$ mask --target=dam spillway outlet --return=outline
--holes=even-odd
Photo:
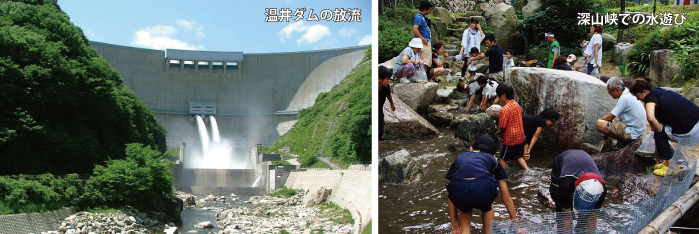
[[[185,168],[212,169],[249,169],[252,167],[247,152],[248,147],[245,146],[246,139],[238,139],[234,140],[221,137],[216,119],[213,115],[209,116],[208,127],[201,115],[196,115],[196,125],[199,138],[201,149],[190,152],[185,161]]]

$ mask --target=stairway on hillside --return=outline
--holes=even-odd
[[[462,17],[457,17],[455,21],[450,25],[447,26],[447,31],[443,41],[441,41],[445,47],[444,52],[449,55],[446,60],[451,66],[452,74],[460,73],[463,65],[464,61],[456,61],[454,57],[459,54],[461,47],[461,43],[463,34],[465,30],[469,27],[469,23],[471,18],[476,18],[480,22],[482,26],[486,24],[484,17],[477,12],[468,12]],[[487,50],[487,47],[481,43],[481,52]],[[467,58],[470,48],[466,48],[464,51],[464,54]],[[451,77],[457,80],[463,78],[460,76],[453,76]],[[486,71],[480,71],[482,69],[479,69],[480,74]]]

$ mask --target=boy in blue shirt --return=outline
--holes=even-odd
[[[420,54],[420,60],[425,61],[426,68],[431,67],[432,61],[432,55],[431,32],[429,26],[431,25],[431,21],[426,16],[431,13],[433,6],[434,5],[427,0],[423,0],[419,7],[419,12],[415,15],[413,25],[412,31],[415,35],[416,38],[420,38],[422,42],[424,47]]]
[[[516,219],[515,209],[505,181],[508,177],[505,171],[495,157],[496,148],[495,141],[491,138],[487,136],[481,136],[474,141],[470,152],[465,152],[458,155],[445,177],[450,181],[446,186],[448,194],[448,201],[450,218],[453,228],[453,233],[470,233],[470,227],[472,215],[472,209],[480,209],[482,213],[483,228],[487,233],[491,227],[491,222],[494,218],[493,202],[498,195],[498,189],[502,193],[502,197],[511,219]]]

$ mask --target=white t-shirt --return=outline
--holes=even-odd
[[[463,33],[461,45],[464,46],[464,54],[469,54],[471,49],[471,48],[475,47],[478,48],[480,54],[480,45],[484,37],[483,37],[477,29],[474,32],[469,26]]]
[[[505,69],[508,69],[514,66],[514,60],[512,59],[508,59],[505,63]]]
[[[625,132],[631,134],[631,139],[636,139],[640,136],[645,135],[646,129],[646,116],[645,109],[642,103],[630,93],[628,88],[625,89],[622,94],[619,98],[614,108],[611,112],[611,114],[618,117],[620,121],[627,125]]]
[[[485,97],[489,99],[494,98],[497,96],[496,91],[498,84],[497,82],[491,82],[490,79],[484,88],[483,86],[483,91],[482,93]],[[479,83],[474,81],[470,84],[469,85],[470,89],[469,96],[471,96],[481,89],[480,85]]]
[[[477,69],[478,60],[474,60],[469,64],[468,69],[470,71],[476,71]]]
[[[589,64],[595,64],[599,67],[601,67],[602,63],[602,46],[603,42],[601,34],[595,33],[592,37],[586,49],[585,48],[585,53],[590,55],[590,57],[587,62]],[[593,54],[594,52],[594,46],[595,44],[599,44],[599,49],[597,55],[597,60],[595,63]]]
[[[489,99],[494,98],[497,96],[496,91],[498,84],[497,82],[492,82],[488,81],[490,82],[485,86],[483,91],[483,95]]]

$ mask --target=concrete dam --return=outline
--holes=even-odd
[[[254,147],[258,144],[272,144],[296,122],[298,110],[312,106],[320,93],[329,91],[333,86],[341,82],[364,57],[366,46],[313,51],[259,54],[248,54],[241,52],[195,51],[170,49],[162,50],[144,49],[90,41],[91,46],[118,71],[125,83],[155,115],[158,122],[167,130],[167,148],[181,147],[180,162],[173,169],[177,189],[188,193],[226,195],[234,192],[253,195],[258,194],[266,180]]]

